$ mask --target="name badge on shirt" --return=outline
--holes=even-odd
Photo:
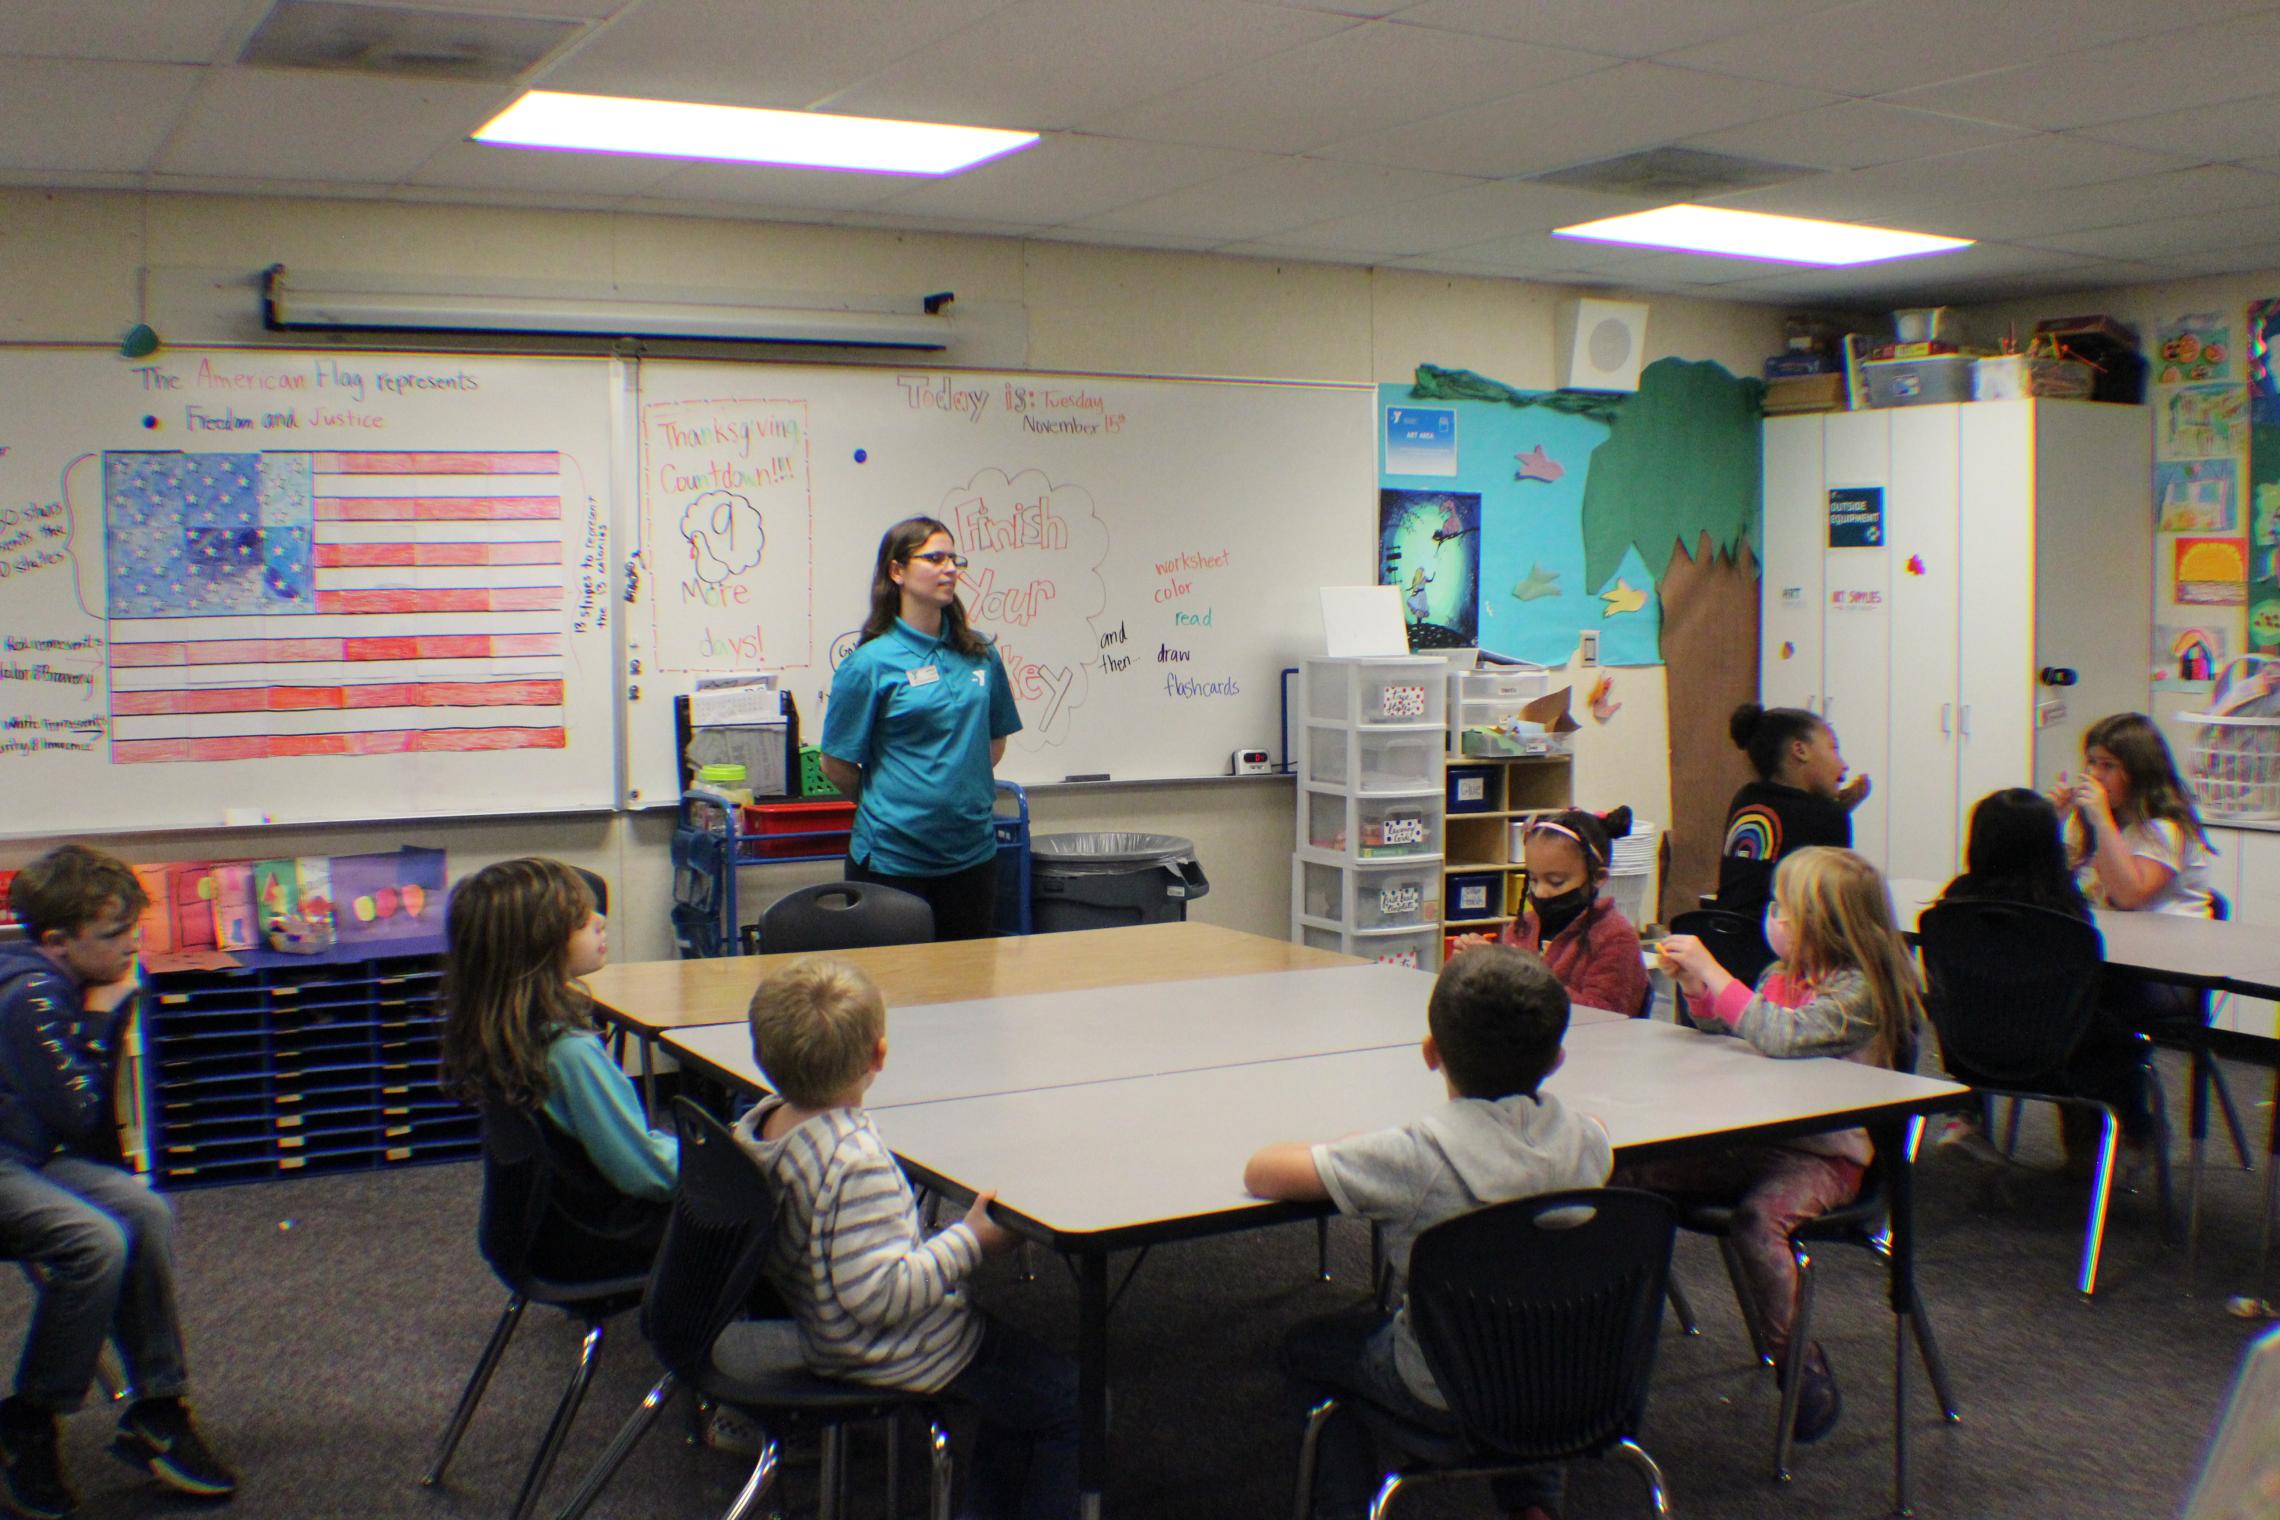
[[[907,671],[907,682],[914,687],[932,684],[940,678],[937,666],[930,664]]]

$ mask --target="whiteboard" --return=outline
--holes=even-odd
[[[617,793],[609,454],[614,378],[609,360],[182,349],[135,361],[99,350],[26,348],[0,357],[0,794],[9,798],[0,832],[23,835],[613,807]]]
[[[678,797],[671,700],[704,672],[783,671],[812,744],[834,667],[856,643],[882,530],[912,514],[946,521],[971,561],[962,591],[973,625],[996,638],[1025,721],[998,773],[1024,783],[1226,775],[1233,749],[1278,747],[1280,670],[1322,649],[1318,588],[1375,581],[1373,395],[1369,386],[643,361],[637,391],[638,488],[625,501],[626,802],[652,806]]]

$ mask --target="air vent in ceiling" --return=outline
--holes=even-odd
[[[1535,182],[1669,203],[1690,201],[1797,180],[1824,172],[1814,168],[1700,150],[1663,146],[1533,176]]]
[[[455,12],[348,3],[337,0],[278,0],[247,42],[239,61],[256,66],[338,70],[378,75],[503,82],[521,75],[584,29],[579,21]]]

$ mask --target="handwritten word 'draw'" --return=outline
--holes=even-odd
[[[899,375],[897,381],[904,391],[908,409],[941,411],[964,416],[970,421],[979,422],[991,400],[988,387],[960,389],[949,376]]]

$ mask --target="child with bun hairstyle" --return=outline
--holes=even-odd
[[[1674,934],[1660,943],[1660,957],[1679,981],[1689,1018],[1705,1030],[1736,1035],[1772,1058],[1834,1057],[1886,1068],[1912,1069],[1922,1005],[1921,982],[1894,923],[1886,882],[1868,861],[1850,850],[1810,846],[1785,857],[1777,868],[1766,930],[1777,959],[1753,989],[1729,975],[1697,937]],[[1856,1198],[1874,1153],[1866,1131],[1853,1129],[1630,1164],[1618,1170],[1614,1183],[1737,1205],[1732,1241],[1767,1349],[1781,1367],[1793,1353],[1806,1355],[1793,1431],[1798,1442],[1816,1442],[1836,1426],[1842,1402],[1821,1346],[1791,1346],[1799,1278],[1789,1239],[1798,1226]]]
[[[1522,838],[1527,892],[1522,914],[1496,936],[1496,942],[1541,955],[1576,1004],[1633,1015],[1643,1010],[1648,985],[1638,932],[1611,898],[1602,895],[1610,867],[1612,839],[1629,836],[1633,814],[1625,806],[1600,815],[1576,808],[1530,821]],[[1485,935],[1464,935],[1455,942],[1458,952],[1491,942]]]
[[[1730,802],[1715,906],[1756,920],[1769,904],[1775,864],[1797,849],[1813,846],[1851,847],[1851,814],[1870,794],[1866,775],[1849,777],[1834,731],[1822,717],[1805,710],[1744,703],[1733,712],[1728,727],[1733,744],[1746,752],[1758,778],[1741,787]]]

